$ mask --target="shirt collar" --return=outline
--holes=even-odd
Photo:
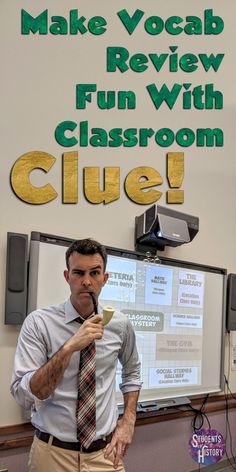
[[[66,324],[71,322],[78,318],[81,318],[81,321],[85,321],[84,320],[76,310],[72,304],[70,299],[68,299],[65,303],[65,322]],[[98,311],[100,311],[99,308]],[[90,315],[93,316],[93,315],[94,314]]]

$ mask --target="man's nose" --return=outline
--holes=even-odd
[[[85,275],[83,278],[82,283],[83,286],[87,286],[91,285],[91,280],[89,276]]]

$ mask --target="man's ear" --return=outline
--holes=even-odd
[[[64,277],[67,282],[68,282],[69,278],[69,272],[66,268],[64,271]]]
[[[109,273],[108,272],[104,272],[104,278],[103,287],[105,285],[109,277]]]

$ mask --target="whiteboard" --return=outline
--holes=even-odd
[[[141,364],[142,386],[140,401],[149,401],[207,394],[221,391],[223,370],[225,318],[226,271],[220,268],[162,258],[158,263],[147,259],[145,255],[132,251],[108,247],[108,266],[109,278],[100,295],[99,304],[112,306],[126,315],[134,327]],[[63,275],[65,267],[65,252],[73,239],[33,232],[31,236],[29,266],[28,312],[49,305],[59,304],[70,296],[69,289]],[[121,371],[121,367],[118,362],[116,383],[118,394]]]

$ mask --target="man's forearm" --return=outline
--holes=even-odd
[[[97,339],[101,339],[103,334],[103,327],[100,323],[102,316],[96,315],[90,319],[86,320],[73,336],[71,336],[57,353],[45,364],[34,373],[30,381],[30,387],[33,394],[34,395],[41,400],[48,398],[56,388],[62,378],[65,371],[69,363],[72,353],[83,349]]]
[[[50,360],[36,371],[33,375],[30,381],[30,387],[33,394],[42,401],[52,394],[55,389],[59,383],[63,376],[64,372],[68,365],[72,354],[72,352],[65,344]]]
[[[136,418],[137,404],[139,395],[139,391],[132,391],[124,394],[124,411],[123,418],[128,424],[135,425]]]

